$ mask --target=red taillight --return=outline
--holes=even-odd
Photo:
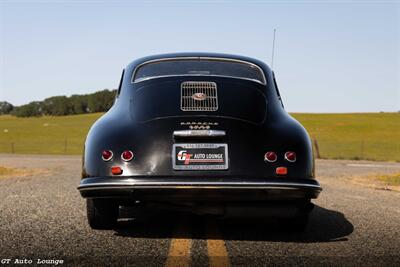
[[[117,166],[112,166],[111,169],[112,174],[117,175],[118,175],[122,174],[123,170],[122,171],[121,167]]]
[[[277,154],[274,152],[267,152],[266,154],[265,152],[264,159],[266,161],[271,162],[275,162],[277,159]]]
[[[295,162],[296,160],[296,153],[291,151],[289,151],[285,153],[285,159],[290,162]]]
[[[108,161],[112,159],[113,155],[113,152],[110,150],[105,150],[103,151],[102,152],[102,158],[104,161]]]
[[[124,151],[121,155],[122,160],[127,161],[129,161],[133,159],[134,155],[132,151],[128,150]]]
[[[279,175],[286,175],[287,173],[287,168],[285,167],[277,167],[276,170],[276,174]]]

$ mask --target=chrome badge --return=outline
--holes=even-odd
[[[208,96],[204,93],[196,93],[191,96],[192,98],[193,99],[198,101],[202,101],[207,99]]]

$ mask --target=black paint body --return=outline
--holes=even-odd
[[[221,201],[233,199],[237,201],[299,198],[308,199],[317,197],[321,189],[314,177],[314,162],[311,142],[306,130],[284,110],[272,72],[268,66],[260,61],[245,57],[221,54],[199,53],[181,53],[153,56],[140,59],[133,62],[125,68],[115,105],[92,126],[87,136],[83,158],[82,182],[79,188],[83,197],[90,198],[103,197],[158,200],[169,199],[174,196],[180,196],[191,201],[217,200]],[[261,68],[266,78],[266,85],[252,81],[225,77],[197,76],[165,77],[132,83],[132,74],[137,66],[147,61],[165,58],[179,58],[182,57],[210,57],[234,59],[253,63]],[[172,168],[172,147],[174,143],[227,143],[229,150],[229,168],[225,170],[177,171]],[[218,97],[220,109],[218,115],[211,111],[205,112],[189,112],[180,110],[180,84],[185,81],[202,81],[215,82],[218,86]],[[182,140],[172,137],[175,130],[188,130],[188,125],[181,125],[181,122],[214,122],[219,124],[210,129],[226,131],[226,136],[215,138],[186,138]],[[268,151],[275,151],[279,156],[275,163],[264,162],[264,154]],[[132,150],[135,156],[131,162],[121,161],[120,154],[127,149]],[[101,152],[106,149],[112,150],[115,157],[107,162],[102,161]],[[297,161],[292,163],[284,160],[285,151],[296,151]],[[288,167],[288,174],[283,177],[275,175],[275,169],[280,166]],[[145,115],[155,110],[172,116],[159,118]],[[112,175],[110,166],[121,166],[123,171],[122,175]],[[255,194],[258,182],[266,184]],[[249,118],[249,114],[256,114],[255,118]],[[195,182],[205,183],[197,187]],[[234,119],[229,114],[237,114]],[[249,182],[248,186],[239,186]],[[153,181],[151,187],[147,182]],[[254,110],[260,108],[266,111]]]

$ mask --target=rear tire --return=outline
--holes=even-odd
[[[117,222],[119,210],[119,205],[109,199],[86,199],[87,207],[87,217],[89,225],[93,229],[111,229],[115,227]]]

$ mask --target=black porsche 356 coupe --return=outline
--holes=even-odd
[[[269,67],[261,61],[241,56],[206,53],[179,53],[153,56],[139,59],[128,65],[123,72],[113,107],[92,126],[88,134],[84,149],[82,178],[78,189],[87,202],[87,213],[89,224],[94,229],[112,228],[118,220],[120,206],[140,205],[145,208],[159,204],[163,206],[182,207],[198,213],[211,213],[217,215],[243,214],[256,210],[256,214],[277,217],[292,230],[303,230],[313,206],[310,200],[320,195],[321,187],[314,177],[314,161],[311,142],[305,129],[285,111],[273,73]]]

